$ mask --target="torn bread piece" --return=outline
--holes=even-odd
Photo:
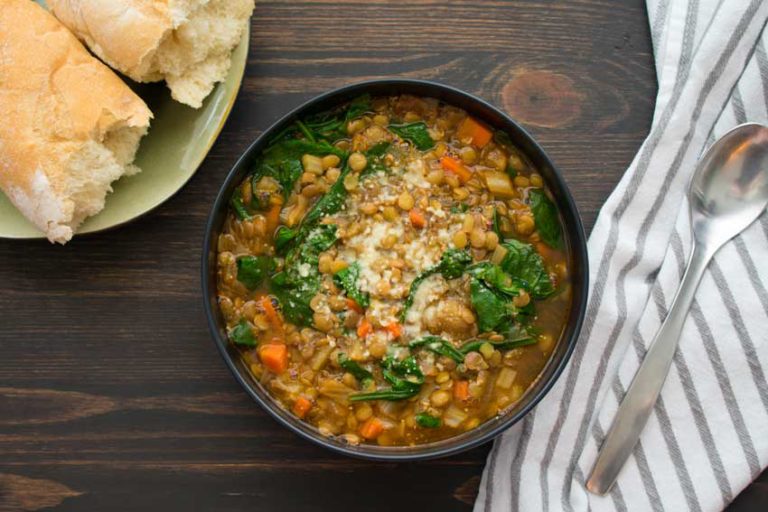
[[[102,210],[112,182],[124,175],[139,171],[132,163],[141,138],[147,131],[152,114],[144,102],[107,67],[89,54],[80,42],[52,15],[30,0],[0,0],[0,119],[0,187],[19,210],[46,234],[50,241],[64,243],[71,239],[78,225],[86,218]]]
[[[152,82],[165,80],[175,100],[198,109],[217,83],[224,80],[230,68],[232,53],[246,31],[254,6],[253,0],[49,0],[48,4],[56,16],[82,40],[91,50],[108,64],[137,82]]]

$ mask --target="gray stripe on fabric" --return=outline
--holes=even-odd
[[[751,282],[758,296],[760,302],[764,311],[768,311],[768,291],[765,286],[758,273],[756,266],[746,245],[742,237],[738,235],[734,240],[735,247],[743,262]],[[766,219],[768,219],[765,215],[762,216]]]
[[[740,409],[731,382],[708,323],[695,298],[691,307],[690,314],[703,341],[704,347],[723,396],[724,401],[742,449],[751,474],[760,470],[760,465],[756,450]],[[676,259],[679,273],[682,273],[685,265],[685,259],[682,241],[678,232],[674,230],[671,242],[671,246]]]
[[[690,313],[704,342],[707,355],[713,367],[720,387],[724,396],[724,401],[744,454],[746,462],[750,470],[750,474],[755,477],[761,472],[760,463],[752,439],[736,401],[736,396],[719,353],[716,348],[714,337],[698,302],[694,300],[691,307]]]
[[[670,0],[660,0],[656,10],[653,23],[651,27],[652,42],[655,53],[659,51],[660,38],[662,34],[662,30],[665,24],[667,18],[669,3]]]
[[[484,512],[490,512],[493,504],[493,493],[495,476],[494,474],[498,455],[502,442],[501,438],[497,438],[494,442],[492,451],[489,457],[489,463],[487,473],[485,491],[485,495]]]
[[[645,490],[653,509],[657,511],[662,511],[663,507],[659,493],[652,475],[642,443],[638,443],[633,450],[633,454],[638,467]]]
[[[673,361],[678,372],[684,393],[690,406],[694,421],[711,466],[720,491],[723,502],[723,507],[727,506],[733,499],[733,493],[719,452],[717,447],[699,396],[693,384],[693,378],[682,351],[678,350],[675,354]],[[659,318],[663,322],[669,312],[666,303],[663,291],[660,286],[655,288],[652,294]],[[679,279],[682,279],[683,269],[678,266]]]
[[[768,239],[768,215],[764,212],[761,217],[760,221],[763,231],[765,238]]]
[[[706,150],[713,145],[716,139],[714,133],[714,127],[713,130],[708,137],[705,146],[704,150]]]
[[[654,411],[661,427],[660,430],[664,438],[684,494],[690,510],[697,511],[702,511],[701,506],[693,484],[682,456],[680,448],[675,435],[673,433],[670,419],[665,406],[663,396],[660,394],[654,408]]]
[[[738,124],[746,123],[746,117],[744,105],[743,101],[738,84],[734,88],[731,96],[734,113],[736,119]]]
[[[683,158],[689,147],[695,131],[694,121],[699,118],[705,102],[721,77],[742,37],[754,17],[755,12],[760,6],[760,0],[753,0],[739,21],[726,47],[709,73],[698,96],[691,118],[691,125],[673,162],[671,173],[667,174],[650,211],[641,226],[638,240],[639,250],[621,270],[617,279],[616,294],[618,309],[618,319],[608,339],[616,340],[627,317],[624,282],[629,272],[639,264],[645,249],[645,243],[649,230],[673,178],[679,171]],[[570,462],[567,468],[563,483],[562,500],[564,508],[571,510],[570,504],[565,500],[571,481],[571,474],[586,440],[588,422],[583,422],[579,429]],[[587,412],[584,417],[592,418],[596,404],[597,387],[604,373],[607,360],[603,358],[598,369],[598,375],[592,386],[587,402]],[[610,347],[607,352],[611,352],[615,343],[609,342]],[[614,252],[615,246],[610,252]]]
[[[760,363],[754,343],[748,331],[734,297],[718,263],[713,259],[709,266],[709,270],[720,293],[740,342],[746,357],[753,380],[757,388],[762,403],[766,410],[768,410],[768,382],[762,367]]]
[[[595,318],[604,294],[611,258],[617,246],[618,224],[629,206],[648,169],[651,157],[659,143],[672,117],[673,111],[679,100],[690,71],[690,57],[694,41],[696,22],[696,12],[694,8],[698,6],[698,1],[694,0],[687,7],[682,50],[677,69],[677,73],[671,99],[665,106],[658,125],[649,136],[648,144],[643,146],[637,168],[611,217],[609,234],[598,269],[598,273],[588,307],[584,331],[581,336],[585,341],[590,338],[595,322]],[[586,341],[577,344],[566,380],[564,395],[542,461],[542,468],[550,463],[567,415],[581,364],[585,354]],[[597,376],[590,391],[590,401],[596,400],[596,389],[605,373],[610,354],[613,350],[616,338],[610,338],[599,364]],[[564,509],[571,510],[570,505],[565,498],[572,468],[575,464],[572,456],[571,465],[566,471],[562,501]],[[543,496],[547,496],[548,476],[544,470],[541,475],[540,484]],[[591,419],[591,413],[586,416],[586,423]],[[526,446],[528,441],[527,437],[521,440]],[[588,409],[594,410],[594,403]],[[548,512],[548,505],[544,510]]]
[[[585,476],[581,470],[581,468],[577,467],[574,472],[574,478],[582,487],[586,487],[586,481]],[[591,512],[592,510],[591,503],[587,500],[587,512]],[[624,511],[626,508],[624,506]],[[623,496],[622,499],[623,502]]]
[[[755,54],[762,83],[763,93],[766,109],[768,109],[768,54],[767,54],[764,41],[760,41],[756,48]]]
[[[510,472],[510,484],[512,503],[512,510],[516,511],[520,510],[520,499],[522,463],[525,459],[528,443],[521,441],[529,439],[531,434],[536,415],[534,410],[524,418],[520,438],[518,445],[517,452],[513,458],[512,466]],[[542,466],[541,471],[546,470]]]

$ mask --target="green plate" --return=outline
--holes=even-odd
[[[96,232],[126,223],[157,207],[177,192],[194,174],[204,159],[222,129],[234,103],[243,78],[248,53],[249,31],[246,31],[241,42],[234,51],[232,65],[226,80],[215,87],[200,109],[194,109],[173,101],[164,83],[152,84],[129,84],[145,101],[154,114],[148,134],[142,139],[135,163],[143,170],[137,175],[120,179],[113,184],[114,192],[107,195],[105,207],[100,213],[87,219],[77,230],[77,234]],[[23,216],[0,190],[0,238],[28,239],[45,237],[43,233]]]

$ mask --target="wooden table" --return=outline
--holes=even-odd
[[[241,94],[223,134],[196,176],[180,193],[151,215],[113,232],[78,238],[63,249],[41,241],[0,243],[0,510],[172,510],[353,510],[446,511],[471,509],[489,445],[448,459],[412,464],[378,464],[340,457],[302,440],[275,423],[244,394],[224,366],[209,336],[202,311],[199,272],[204,223],[221,180],[247,145],[284,112],[320,92],[351,82],[377,77],[412,77],[438,80],[480,95],[511,113],[535,135],[562,169],[574,193],[588,229],[649,129],[656,86],[646,14],[642,0],[416,1],[260,1],[253,22],[250,59]],[[768,479],[765,474],[734,503],[732,510],[767,509]]]

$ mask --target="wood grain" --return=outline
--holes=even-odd
[[[258,134],[289,109],[327,89],[373,77],[411,77],[438,80],[482,96],[516,116],[551,155],[569,182],[588,228],[647,133],[654,103],[655,77],[643,0],[413,1],[289,0],[257,3],[245,82],[230,120],[199,172],[178,195],[147,217],[115,231],[78,238],[62,249],[41,241],[0,241],[0,511],[21,510],[224,510],[365,510],[378,511],[471,510],[489,446],[449,458],[413,464],[372,463],[337,456],[303,441],[276,424],[247,397],[227,371],[209,337],[202,310],[199,271],[204,224],[219,185],[239,155]],[[768,477],[738,498],[732,510],[768,509]]]

